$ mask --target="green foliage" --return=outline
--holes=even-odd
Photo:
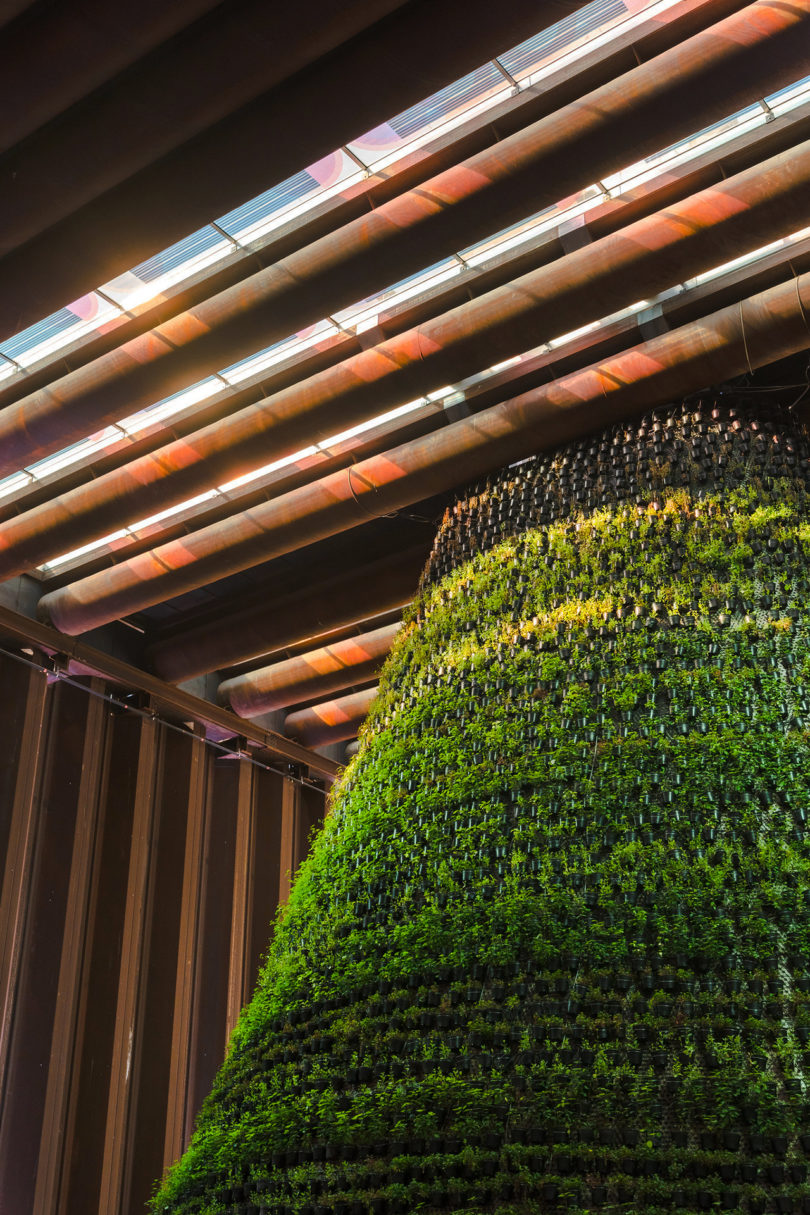
[[[695,410],[624,434],[649,475],[646,492],[612,495],[596,486],[584,510],[566,510],[571,469],[621,449],[616,430],[592,453],[586,444],[507,472],[464,500],[445,521],[419,597],[387,663],[358,756],[345,772],[328,819],[280,917],[256,993],[244,1011],[187,1153],[165,1178],[153,1208],[187,1215],[262,1207],[279,1215],[460,1209],[487,1212],[743,1209],[777,1196],[808,1209],[805,1069],[810,1062],[810,860],[805,825],[810,785],[807,490],[795,452],[806,461],[804,441],[785,428],[787,443],[729,413]],[[700,444],[726,459],[718,483],[701,479]],[[478,551],[459,556],[457,546],[478,535]]]

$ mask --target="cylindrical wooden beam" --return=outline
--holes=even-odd
[[[164,342],[146,338],[0,412],[0,473],[9,473],[79,439],[275,339],[404,276],[542,208],[666,144],[795,79],[805,59],[799,49],[810,33],[808,0],[782,10],[767,0],[755,0],[754,4],[523,131],[375,209],[362,218],[198,306],[193,315],[166,329]],[[239,424],[200,434],[194,445],[169,445],[157,462],[146,461],[130,482],[129,492],[151,496],[150,512],[158,509],[158,485],[172,475],[190,497],[192,470],[201,461],[222,482],[274,458],[259,443],[284,446],[299,440],[303,411],[312,441],[317,404],[328,427],[335,413],[312,389],[312,398],[272,400],[269,412],[257,406],[245,410]],[[388,353],[364,359],[359,381],[378,381]],[[344,404],[340,412],[344,426],[362,420]]]
[[[218,698],[241,716],[249,718],[306,701],[367,682],[377,674],[401,626],[398,621],[368,632],[357,634],[331,644],[222,682],[218,689]]]
[[[324,746],[354,738],[379,690],[376,686],[336,699],[320,703],[314,706],[288,714],[283,727],[288,734],[312,747]]]
[[[806,310],[810,303],[810,275],[804,275],[627,351],[439,430],[237,515],[44,596],[38,611],[67,633],[79,633],[330,536],[460,484],[502,464],[566,440],[581,431],[584,413],[591,429],[612,419],[757,367],[804,348],[808,337]]]
[[[207,671],[223,668],[317,638],[323,645],[328,634],[401,609],[412,600],[429,550],[420,544],[370,562],[357,570],[325,580],[319,584],[319,594],[314,597],[309,589],[282,597],[274,603],[265,596],[245,603],[242,598],[226,600],[219,605],[218,620],[187,624],[179,635],[168,633],[149,648],[149,658],[163,679],[180,682]]]

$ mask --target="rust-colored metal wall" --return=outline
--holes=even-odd
[[[127,709],[110,703],[103,679],[64,680],[0,652],[0,1101],[0,1215],[34,1211],[39,1215],[132,1215],[143,1210],[154,1181],[188,1141],[196,1112],[214,1077],[239,1011],[254,985],[277,905],[289,892],[289,876],[306,854],[309,831],[324,815],[325,793],[243,757],[230,757],[206,742],[198,727],[185,729],[151,714],[148,700]]]

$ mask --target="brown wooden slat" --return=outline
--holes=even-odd
[[[251,862],[254,875],[249,925],[248,952],[246,962],[248,996],[254,990],[258,977],[261,961],[271,940],[278,901],[283,787],[286,779],[274,773],[258,770],[257,775],[256,811],[254,833],[255,846]]]
[[[17,714],[18,732],[16,738],[7,738],[7,744],[16,757],[16,769],[10,803],[4,810],[3,817],[7,821],[5,862],[0,897],[0,1103],[4,1100],[8,1059],[20,962],[22,956],[30,889],[30,875],[37,826],[36,799],[41,751],[44,735],[47,681],[44,672],[30,669],[18,685],[18,694],[25,699],[22,719]],[[14,695],[13,685],[8,693]]]
[[[144,933],[144,958],[140,979],[137,1039],[139,1065],[130,1114],[129,1146],[123,1211],[144,1210],[156,1179],[163,1170],[171,1080],[174,1068],[172,1056],[172,1026],[182,942],[184,895],[182,880],[189,837],[189,787],[193,769],[193,755],[200,742],[190,734],[162,728],[162,757],[156,793],[156,805],[150,860],[148,910]]]
[[[252,903],[253,875],[252,863],[255,845],[255,768],[250,764],[240,760],[238,767],[233,887],[227,993],[225,1036],[227,1042],[237,1022],[241,1009],[247,998],[249,980],[247,962],[249,909]]]
[[[197,964],[198,978],[194,999],[190,1053],[188,1114],[192,1119],[209,1090],[224,1056],[227,1014],[227,984],[229,967],[237,821],[238,768],[235,761],[216,757],[212,762],[208,785],[207,828],[205,838],[204,874],[201,895],[201,923]]]
[[[282,792],[280,845],[279,854],[279,872],[278,903],[286,903],[291,889],[291,877],[296,867],[298,844],[298,824],[300,812],[300,786],[290,779],[285,779]]]
[[[172,1025],[171,1060],[166,1117],[166,1126],[163,1162],[164,1168],[178,1158],[188,1141],[192,1128],[189,1103],[190,1057],[194,1000],[198,982],[198,956],[201,922],[201,898],[204,874],[203,865],[208,804],[207,787],[209,759],[202,736],[199,730],[192,741],[188,775],[187,824],[182,889],[182,904],[179,938],[176,959],[176,985]]]
[[[107,1107],[99,1207],[100,1211],[118,1212],[126,1194],[132,1134],[131,1114],[134,1094],[138,1087],[141,1059],[141,1043],[139,1013],[142,996],[141,977],[148,962],[145,947],[145,931],[149,916],[151,851],[155,820],[156,781],[161,758],[160,727],[154,718],[142,717],[136,721],[138,751],[130,852],[126,892],[126,906],[121,943],[121,954],[109,1092]]]
[[[58,982],[58,995],[53,1028],[34,1202],[34,1210],[42,1213],[54,1211],[58,1208],[65,1159],[71,1155],[73,1132],[75,1128],[75,1104],[71,1099],[77,1088],[86,1003],[87,952],[93,864],[99,828],[100,795],[106,778],[106,731],[109,715],[107,706],[98,694],[104,690],[102,680],[94,679],[89,681],[80,776],[76,797],[77,808]]]
[[[125,923],[135,800],[141,754],[141,723],[135,715],[113,710],[108,723],[108,778],[103,789],[98,842],[93,868],[86,948],[86,978],[83,984],[82,1036],[77,1045],[77,1080],[71,1092],[69,1120],[70,1155],[66,1157],[58,1215],[80,1215],[105,1209],[100,1204],[100,1187],[104,1157],[107,1111],[114,1051],[123,932]]]

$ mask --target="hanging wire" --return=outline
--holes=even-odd
[[[0,654],[51,677],[53,681],[76,688],[114,707],[133,714],[141,718],[156,721],[163,727],[187,738],[194,737],[188,729],[163,717],[157,712],[141,708],[110,693],[97,690],[66,673],[45,666],[32,657],[0,646]],[[227,758],[241,760],[257,768],[289,779],[303,787],[313,788],[313,782],[295,774],[256,759],[250,753],[207,738],[200,738],[203,744]]]

